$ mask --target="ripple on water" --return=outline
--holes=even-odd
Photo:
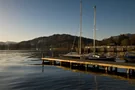
[[[31,57],[32,52],[21,52],[17,51],[11,52],[11,51],[6,53],[0,52],[0,90],[135,90],[135,82],[132,83],[127,80],[123,80],[116,78],[95,74],[89,73],[75,72],[71,70],[66,70],[60,67],[45,65],[43,68],[42,65],[33,65],[41,63],[39,58],[33,56]]]

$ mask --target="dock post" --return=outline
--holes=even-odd
[[[52,65],[52,61],[50,61],[50,65]]]
[[[117,68],[116,66],[114,72],[117,73]]]
[[[110,67],[110,71],[112,74],[113,67]]]
[[[105,71],[107,74],[108,70],[108,67],[105,67]]]
[[[99,69],[99,65],[95,65],[95,70],[98,71]]]
[[[89,70],[88,69],[88,64],[85,64],[85,71]]]
[[[127,74],[130,74],[130,69],[127,69]]]
[[[54,61],[54,65],[56,65],[56,61]]]
[[[44,60],[42,58],[42,64],[44,64]]]
[[[72,62],[70,62],[70,67],[72,70]]]
[[[60,66],[62,66],[62,62],[60,60]]]
[[[95,72],[95,65],[93,65],[93,69]]]
[[[130,74],[130,69],[127,69],[127,78],[129,78]]]
[[[97,70],[99,70],[99,65],[97,65]]]
[[[44,64],[42,64],[42,72],[44,72]]]
[[[132,76],[134,76],[135,74],[134,70],[133,68],[131,74],[132,72]]]
[[[51,61],[51,65],[53,65],[53,61]]]
[[[97,65],[97,69],[99,70],[99,65]]]
[[[55,61],[52,61],[52,65],[55,65]]]

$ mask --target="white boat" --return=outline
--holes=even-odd
[[[79,59],[81,55],[76,52],[70,52],[68,53],[63,55],[64,57],[77,58]]]

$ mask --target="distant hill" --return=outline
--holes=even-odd
[[[34,40],[23,41],[19,43],[18,44],[19,48],[25,49],[26,47],[26,49],[29,48],[34,48],[45,49],[49,49],[50,47],[57,48],[66,48],[71,49],[71,48],[73,44],[74,41],[74,46],[77,47],[78,47],[78,45],[79,37],[66,34],[54,34],[54,35],[46,37],[41,37],[33,39]],[[88,44],[92,42],[92,39],[90,39],[82,37],[82,46],[88,45]]]
[[[18,43],[10,41],[9,41],[5,42],[0,42],[0,50],[4,50],[9,49],[9,46],[13,48],[12,46],[14,46]]]
[[[5,42],[0,42],[0,45],[5,45]]]
[[[19,42],[20,43],[13,42],[7,41],[9,42],[0,42],[0,50],[6,49],[17,50],[23,49],[27,50],[31,49],[34,50],[38,49],[39,50],[49,50],[51,48],[67,48],[69,51],[72,47],[74,42],[74,48],[78,48],[78,44],[79,38],[78,36],[74,36],[66,34],[55,34],[47,37],[46,36],[44,37],[39,37],[31,40]],[[101,45],[135,45],[135,34],[123,34],[116,36],[112,36],[108,38],[104,39],[100,41],[96,41],[96,45],[100,46]],[[87,39],[89,38],[82,37],[82,48],[87,45],[92,45],[93,41],[92,39]]]
[[[123,45],[121,46],[126,45],[124,46],[129,45],[135,45],[135,34],[131,34],[127,33],[129,34],[123,34],[116,36],[112,36],[108,38],[102,40],[101,43],[102,41],[101,45]]]
[[[16,44],[16,42],[8,41],[4,42],[0,42],[0,45],[11,44]]]

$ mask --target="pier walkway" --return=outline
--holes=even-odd
[[[67,65],[72,68],[72,67],[83,66],[87,69],[89,64],[90,65],[93,66],[91,67],[98,69],[96,68],[103,67],[106,72],[109,72],[107,71],[111,72],[115,71],[116,73],[118,68],[126,69],[126,72],[129,76],[131,74],[135,74],[134,70],[135,72],[135,63],[130,63],[118,62],[104,61],[90,60],[80,59],[76,59],[62,58],[41,58],[44,64],[44,61],[48,61],[52,63],[52,64],[56,64],[56,62],[59,62],[61,66],[62,65]]]

